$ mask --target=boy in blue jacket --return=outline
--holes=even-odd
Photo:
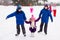
[[[7,19],[14,16],[16,17],[16,22],[17,26],[16,24],[17,32],[16,36],[18,36],[20,33],[20,27],[19,27],[21,24],[22,31],[24,36],[26,36],[25,27],[24,26],[24,22],[26,19],[25,13],[21,10],[21,7],[17,6],[17,10],[11,14],[6,17],[6,19]]]
[[[43,9],[42,9],[39,15],[39,18],[38,19],[42,18],[41,19],[40,30],[39,29],[38,33],[41,32],[42,32],[43,26],[45,23],[44,29],[44,33],[47,34],[47,29],[49,18],[50,16],[50,18],[53,23],[53,19],[51,14],[51,10],[48,9],[48,5],[46,3]]]

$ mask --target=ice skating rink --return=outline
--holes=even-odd
[[[37,30],[34,36],[35,37],[31,37],[31,35],[29,29],[30,25],[25,23],[26,35],[26,37],[23,36],[22,31],[21,29],[20,35],[16,37],[15,35],[16,33],[16,22],[15,17],[12,17],[6,20],[7,15],[8,15],[14,12],[15,10],[16,12],[16,6],[0,6],[0,40],[60,40],[60,6],[56,6],[57,11],[56,16],[56,17],[53,16],[53,12],[52,11],[53,21],[52,23],[50,19],[49,18],[48,28],[48,32],[47,30],[48,34],[46,36],[44,33],[44,29],[42,33],[38,33],[38,32],[40,25],[41,19],[38,21],[36,25],[37,25]],[[42,8],[43,10],[43,6],[30,6],[31,7],[27,6],[29,7],[25,6],[25,8],[23,5],[22,9],[25,13],[28,21],[31,16],[30,9],[32,7],[34,8],[33,13],[36,19],[37,19],[41,10]]]

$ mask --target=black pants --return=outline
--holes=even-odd
[[[47,35],[47,25],[49,24],[45,23],[44,30],[44,31]],[[41,22],[40,27],[40,32],[42,32],[43,27],[44,23]]]
[[[25,31],[24,23],[23,25],[21,25],[22,30],[23,34],[27,33]],[[18,25],[16,26],[17,30],[17,34],[20,34],[20,26]]]

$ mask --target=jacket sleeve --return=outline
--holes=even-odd
[[[7,20],[9,18],[15,16],[15,12],[11,14],[6,17]]]
[[[36,19],[35,22],[39,21],[40,17]]]
[[[53,21],[53,17],[52,16],[51,11],[49,11],[49,15],[52,22]]]
[[[25,23],[30,24],[32,22],[28,21],[25,21]]]
[[[23,14],[24,20],[26,20],[26,17],[24,11]]]

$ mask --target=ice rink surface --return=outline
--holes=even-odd
[[[12,17],[6,20],[7,15],[8,15],[14,12],[15,10],[16,12],[16,7],[14,6],[0,6],[0,40],[60,40],[60,6],[56,6],[57,14],[56,12],[56,17],[53,16],[53,12],[52,11],[53,20],[53,24],[49,18],[48,29],[48,34],[46,36],[44,33],[44,29],[42,33],[38,33],[38,31],[40,27],[41,20],[38,21],[36,25],[37,25],[37,31],[35,33],[34,37],[30,37],[31,35],[29,29],[30,25],[25,23],[26,35],[26,37],[23,36],[22,31],[22,29],[20,35],[16,37],[15,35],[16,33],[16,22],[15,17]],[[35,8],[34,9],[33,13],[36,18],[37,19],[41,10],[42,8],[43,10],[43,6],[31,6],[29,7],[25,6],[25,8],[23,5],[22,10],[24,11],[28,21],[31,16],[30,9],[31,7]]]

